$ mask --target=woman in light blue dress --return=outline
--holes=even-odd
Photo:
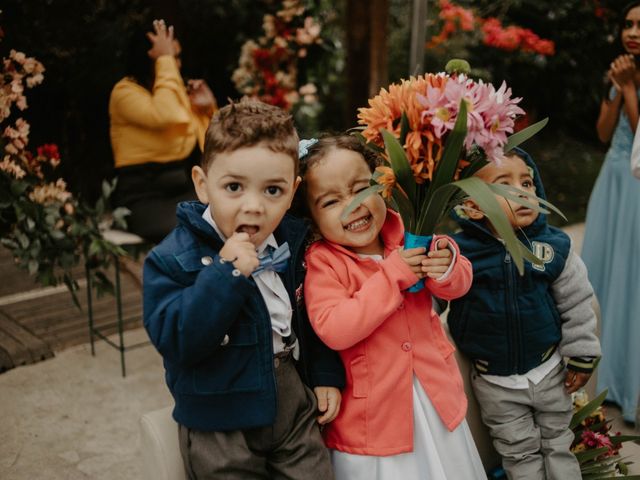
[[[621,406],[625,420],[634,422],[640,390],[640,181],[631,175],[630,158],[634,134],[638,125],[638,104],[640,80],[640,68],[636,70],[636,62],[640,55],[640,0],[627,6],[623,12],[620,38],[625,51],[612,62],[607,74],[612,86],[607,99],[603,100],[597,124],[599,140],[611,143],[589,201],[582,254],[601,309],[601,338],[603,355],[598,371],[598,391],[608,388],[607,399]]]

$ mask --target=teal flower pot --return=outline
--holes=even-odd
[[[409,232],[405,232],[404,237],[404,248],[407,249],[421,247],[425,247],[428,252],[433,236],[434,235],[423,236],[425,235],[416,235]],[[418,292],[424,288],[425,279],[420,279],[417,283],[410,287],[407,291],[413,293]]]

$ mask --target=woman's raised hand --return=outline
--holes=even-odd
[[[634,56],[630,54],[625,54],[617,57],[611,64],[608,73],[609,78],[612,82],[615,88],[620,91],[626,86],[630,86],[635,89],[634,82],[636,67]]]
[[[163,55],[175,56],[176,52],[176,44],[174,40],[174,31],[173,26],[167,26],[164,20],[153,20],[153,32],[148,32],[147,35],[152,45],[151,49],[148,52],[149,57],[154,60]]]

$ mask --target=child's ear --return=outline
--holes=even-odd
[[[478,221],[483,219],[484,215],[475,202],[471,200],[468,200],[463,203],[464,207],[464,211],[470,219]]]
[[[192,167],[191,175],[197,196],[200,201],[205,204],[209,203],[208,197],[207,184],[207,178],[206,174],[203,169],[199,166]]]

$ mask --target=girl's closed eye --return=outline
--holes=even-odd
[[[323,202],[322,201],[321,208],[326,208],[334,205],[337,204],[337,200],[335,199],[330,199]]]

